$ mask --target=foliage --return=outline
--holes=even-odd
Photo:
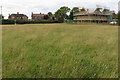
[[[53,15],[52,12],[48,12],[48,15],[51,16]]]
[[[16,24],[14,23],[19,24],[31,24],[44,23],[59,23],[59,21],[53,20],[14,20],[4,19],[3,21],[2,19],[2,24]]]
[[[78,12],[79,12],[79,7],[75,7],[70,11],[70,15],[69,16],[72,21],[73,19],[73,15]]]
[[[13,20],[6,19],[2,19],[2,24],[15,24],[15,21]]]
[[[68,18],[68,15],[67,14],[70,10],[71,9],[65,6],[62,7],[55,12],[55,17],[59,20],[57,21],[63,22],[64,20],[64,19]]]
[[[48,12],[49,19],[51,20],[55,20],[55,18],[54,14],[51,13],[53,12]]]

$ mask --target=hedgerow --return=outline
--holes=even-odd
[[[53,20],[13,20],[7,19],[3,19],[2,22],[2,24],[34,24],[47,23],[61,23],[59,21]]]

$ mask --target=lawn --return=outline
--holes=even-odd
[[[117,26],[98,24],[26,24],[24,25],[4,25],[3,27],[2,40],[3,43],[2,48],[3,54],[2,52],[3,58],[2,56],[3,62],[3,78],[117,78],[118,76],[118,28]]]

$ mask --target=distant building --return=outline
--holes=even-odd
[[[49,16],[46,14],[40,14],[42,13],[38,14],[33,14],[32,12],[31,18],[32,16],[32,20],[42,20],[49,19]]]
[[[29,18],[24,14],[19,14],[19,12],[16,13],[18,14],[12,14],[8,16],[8,19],[12,19],[19,20],[27,20]]]
[[[91,9],[89,9],[81,8],[80,11],[74,14],[74,20],[72,21],[77,22],[93,22],[98,23],[102,23],[106,22],[104,23],[111,22],[113,20],[113,16],[115,15],[112,15],[116,12],[112,11],[108,10],[110,9],[106,9],[98,8],[89,10]]]

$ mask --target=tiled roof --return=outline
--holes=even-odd
[[[12,14],[9,16],[21,17],[25,16],[28,17],[26,15],[22,14]]]
[[[88,8],[90,9],[85,8],[81,8],[80,10],[81,11],[75,14],[86,14],[90,13],[90,14],[94,13],[95,14],[110,14],[111,13],[109,9],[97,8]]]
[[[32,14],[32,16],[44,16],[48,14],[46,14]]]

